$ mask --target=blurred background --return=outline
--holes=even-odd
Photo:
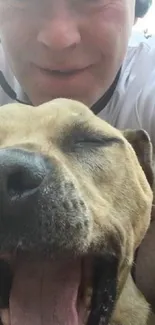
[[[148,34],[154,34],[155,36],[155,0],[153,0],[153,3],[147,14],[146,14],[144,18],[138,20],[136,24],[133,29],[133,30],[138,32],[142,32],[147,35]]]
[[[153,3],[148,12],[144,17],[145,18],[139,18],[133,28],[133,31],[129,44],[133,45],[133,46],[139,43],[145,39],[147,39],[150,41],[148,42],[153,42],[155,46],[155,0],[153,0]]]

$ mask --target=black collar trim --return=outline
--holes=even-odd
[[[95,115],[99,114],[105,107],[107,105],[111,98],[115,90],[121,73],[121,69],[120,69],[117,74],[115,78],[115,79],[110,87],[104,95],[91,107],[91,109]]]

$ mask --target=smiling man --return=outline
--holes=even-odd
[[[19,100],[31,102],[34,106],[58,97],[65,97],[79,100],[90,106],[105,119],[112,124],[119,127],[133,127],[140,123],[149,131],[150,125],[144,119],[146,112],[139,112],[143,107],[151,94],[145,86],[153,78],[155,69],[155,52],[145,44],[137,48],[130,48],[126,54],[129,37],[136,17],[144,15],[148,8],[150,1],[138,0],[55,0],[0,0],[0,34],[2,46],[0,56],[1,81],[0,100],[1,105],[10,102],[16,98],[16,93]],[[138,105],[143,96],[142,92],[146,92],[142,107]],[[137,109],[141,117],[137,118]],[[152,104],[150,108],[152,115]]]
[[[134,19],[135,5],[134,1],[124,0],[61,0],[55,1],[47,0],[43,1],[39,0],[7,0],[9,1],[0,0],[0,25],[2,45],[11,69],[31,101],[35,105],[48,101],[56,97],[69,97],[83,101],[88,105],[92,105],[99,98],[105,93],[112,83],[121,66],[126,50]]]

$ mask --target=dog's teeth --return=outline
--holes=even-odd
[[[9,313],[9,309],[0,309],[0,313],[1,323],[4,325],[11,325],[10,317]]]
[[[90,309],[86,311],[84,318],[84,323],[83,321],[84,325],[86,325],[87,324],[89,315],[91,311]]]
[[[86,307],[86,309],[89,309],[91,304],[92,292],[92,288],[91,287],[87,287],[86,291],[85,292],[85,299],[84,303]]]

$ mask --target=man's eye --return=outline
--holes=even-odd
[[[82,2],[85,3],[95,3],[102,2],[102,3],[106,0],[80,0],[80,1],[82,4]],[[78,1],[79,1],[79,0],[76,0]]]
[[[79,5],[88,5],[86,4],[90,5],[88,4],[92,5],[96,5],[100,4],[104,5],[106,0],[72,0],[72,3]]]

